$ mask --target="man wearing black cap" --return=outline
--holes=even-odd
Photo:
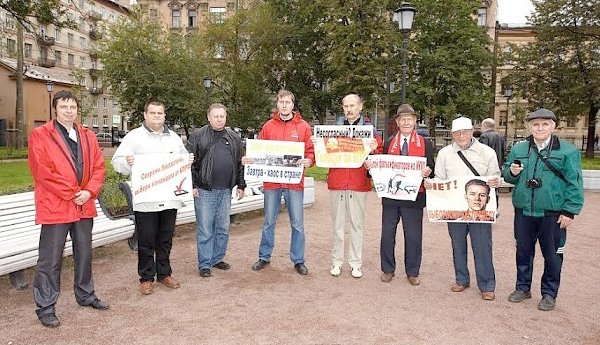
[[[535,252],[535,244],[538,239],[545,262],[541,285],[542,298],[537,306],[539,310],[548,311],[554,309],[559,288],[564,248],[566,240],[566,228],[572,223],[574,216],[581,211],[584,200],[580,152],[576,147],[552,134],[558,120],[552,111],[541,108],[527,116],[528,127],[531,134],[526,140],[513,146],[503,169],[503,176],[506,181],[515,185],[512,197],[513,204],[515,208],[514,233],[516,241],[516,256],[517,278],[515,291],[509,295],[508,300],[515,303],[531,298],[531,286],[533,270],[533,259]]]

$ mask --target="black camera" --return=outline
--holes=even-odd
[[[534,177],[534,178],[527,180],[526,183],[527,187],[532,189],[536,189],[541,187],[542,185],[542,180],[539,179]]]

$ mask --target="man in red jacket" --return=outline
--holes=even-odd
[[[78,105],[76,97],[69,91],[63,90],[56,93],[52,102],[56,115],[56,120],[34,129],[29,137],[28,156],[30,170],[34,180],[35,200],[35,216],[36,224],[41,224],[37,269],[33,287],[34,299],[38,308],[36,312],[41,323],[47,327],[58,327],[60,323],[55,313],[55,307],[60,291],[60,276],[62,256],[67,234],[71,236],[73,247],[74,269],[74,291],[76,300],[79,305],[102,310],[108,309],[108,304],[98,299],[95,293],[92,275],[92,236],[93,218],[97,216],[95,200],[100,192],[104,181],[105,173],[104,159],[95,134],[91,131],[75,123],[77,117]]]
[[[330,273],[333,276],[339,276],[344,259],[344,230],[346,221],[350,221],[351,229],[349,234],[350,240],[348,254],[348,262],[351,268],[351,275],[355,278],[362,278],[362,243],[367,193],[371,190],[371,180],[364,165],[358,168],[330,168],[327,181],[330,192],[332,213],[334,226],[333,233],[332,266]],[[336,121],[336,125],[371,125],[370,120],[361,115],[363,104],[362,100],[358,95],[350,94],[343,98],[342,103],[345,117],[341,117]],[[371,143],[371,154],[380,154],[383,149],[383,141],[374,128],[375,137]]]
[[[290,258],[299,274],[308,275],[308,270],[304,263],[305,241],[303,214],[304,178],[299,184],[263,183],[264,205],[264,225],[259,250],[259,260],[253,264],[252,269],[258,271],[269,265],[274,245],[275,228],[281,202],[282,195],[288,210],[292,231],[290,250]],[[306,168],[314,165],[314,146],[311,140],[312,132],[309,125],[298,112],[293,111],[295,99],[293,93],[282,89],[276,96],[277,104],[277,110],[272,114],[272,118],[264,124],[258,139],[305,142],[304,157],[301,162]],[[246,164],[251,163],[248,158],[244,157],[241,163]]]

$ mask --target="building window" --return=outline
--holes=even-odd
[[[85,49],[86,45],[86,38],[81,36],[80,37],[80,47],[84,49]]]
[[[221,44],[217,44],[215,47],[215,53],[214,58],[219,59],[223,58],[225,54],[225,50],[223,45]]]
[[[108,119],[107,117],[103,117],[103,127],[108,127]]]
[[[24,46],[24,57],[31,58],[32,56],[32,44],[28,43],[25,43]]]
[[[54,54],[55,56],[55,60],[56,64],[61,64],[62,62],[62,52],[60,51],[56,51],[56,49]]]
[[[74,45],[74,35],[73,33],[69,33],[67,34],[68,38],[68,45],[69,47],[73,47]]]
[[[85,29],[85,20],[81,15],[79,18],[79,29],[80,31],[84,31]]]
[[[80,66],[78,67],[82,68],[86,68],[85,67],[86,58],[84,56],[80,56],[79,58]]]
[[[13,16],[9,14],[7,14],[5,20],[5,28],[11,30],[17,29],[16,28],[16,24],[15,20]]]
[[[149,13],[150,20],[155,21],[158,19],[158,13],[157,9],[151,9],[150,8]]]
[[[228,2],[227,5],[227,10],[230,11],[235,11],[236,9],[235,3],[233,2]]]
[[[98,99],[97,97],[95,98],[94,99],[92,103],[92,108],[97,109],[98,107]]]
[[[203,2],[199,4],[199,10],[202,12],[208,12],[208,4],[207,2]]]
[[[479,26],[484,26],[485,28],[487,21],[487,8],[479,8],[478,10],[477,17],[477,21]]]
[[[172,27],[175,28],[179,28],[181,25],[180,19],[181,13],[182,12],[178,9],[174,9],[176,10],[172,10]]]
[[[87,78],[83,77],[79,80],[79,85],[85,87],[86,85],[86,79]]]
[[[43,60],[47,60],[48,56],[48,52],[47,48],[43,47],[41,48],[40,49],[40,56]]]
[[[507,118],[508,112],[505,110],[501,110],[499,116],[499,126],[502,127],[506,127],[507,125]]]
[[[93,117],[92,119],[92,123],[93,127],[98,127],[98,119],[97,117]]]
[[[68,67],[70,68],[74,68],[74,58],[75,58],[73,54],[68,54]]]
[[[61,42],[61,33],[60,29],[55,29],[54,38],[55,36],[55,41],[57,42]]]
[[[85,116],[81,118],[81,124],[85,126],[87,126],[87,120],[88,122],[87,116],[86,118]]]
[[[568,118],[567,120],[566,118],[566,123],[567,127],[577,127],[577,121],[578,123],[577,119],[572,118]]]
[[[103,99],[103,108],[105,108],[105,110],[108,106],[108,100],[105,96]]]
[[[118,109],[118,107],[119,105],[117,100],[113,100],[113,104],[112,105],[113,109]]]
[[[226,10],[224,7],[211,7],[209,10],[211,18],[213,23],[217,24],[221,24],[224,23]]]
[[[83,11],[85,8],[85,4],[84,0],[79,0],[79,9]]]
[[[8,38],[7,39],[7,51],[9,55],[9,56],[13,57],[16,53],[16,41],[12,39]]]
[[[188,27],[196,27],[197,25],[197,14],[195,8],[194,10],[190,9],[189,11],[188,9]]]

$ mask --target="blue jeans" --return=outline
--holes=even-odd
[[[291,235],[290,254],[291,261],[295,264],[304,262],[305,242],[305,238],[303,220],[303,190],[277,189],[265,190],[264,191],[264,209],[265,217],[262,235],[259,250],[259,259],[269,262],[270,261],[274,245],[276,223],[280,208],[282,195],[287,207],[292,231]]]
[[[456,283],[460,285],[470,285],[470,278],[467,263],[468,250],[467,247],[467,235],[470,235],[474,259],[477,284],[481,292],[490,292],[495,290],[495,273],[492,258],[492,225],[488,223],[453,223],[449,222],[447,224],[452,243],[453,255]]]
[[[209,190],[199,189],[199,197],[194,198],[194,202],[196,222],[196,233],[198,257],[198,266],[200,269],[209,268],[222,261],[226,253],[229,235],[231,200],[231,189],[217,189]]]

